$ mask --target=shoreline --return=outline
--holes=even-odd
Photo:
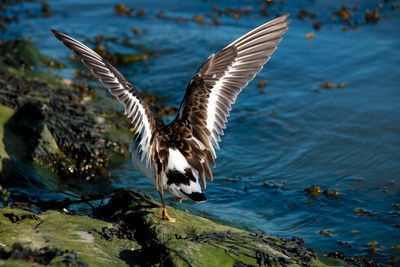
[[[91,251],[82,250],[77,243],[90,243],[95,251],[97,241],[104,245],[103,252],[110,253],[111,261],[124,261],[129,265],[135,265],[135,261],[150,261],[148,250],[157,249],[160,257],[154,264],[161,264],[165,261],[172,266],[198,266],[210,257],[221,260],[226,265],[243,264],[276,265],[285,264],[324,266],[329,265],[347,265],[342,261],[318,255],[302,246],[303,240],[296,238],[287,240],[262,234],[256,234],[224,225],[169,207],[172,215],[178,218],[176,225],[156,219],[152,214],[161,212],[160,205],[153,200],[130,191],[120,190],[108,195],[109,201],[107,205],[93,206],[91,215],[94,219],[83,216],[66,214],[73,201],[67,198],[61,201],[53,200],[41,200],[37,195],[31,196],[13,191],[5,201],[6,191],[1,194],[5,207],[10,201],[15,208],[0,207],[2,224],[8,228],[5,232],[9,239],[0,233],[0,241],[4,246],[1,251],[6,264],[18,259],[21,251],[33,262],[42,263],[44,247],[56,248],[55,256],[49,262],[73,258],[78,266],[100,263],[83,255]],[[3,189],[23,187],[30,189],[48,190],[51,186],[40,180],[44,172],[55,180],[67,183],[72,180],[90,184],[109,179],[107,168],[109,162],[123,160],[130,156],[127,147],[130,141],[129,124],[122,114],[111,108],[97,109],[92,101],[99,98],[98,93],[104,94],[104,90],[96,90],[87,82],[75,83],[53,75],[50,68],[44,73],[33,70],[40,68],[47,60],[30,42],[22,40],[10,44],[18,48],[12,58],[18,58],[17,65],[0,65],[0,72],[5,82],[0,90],[6,92],[0,102],[1,115],[0,122],[1,183]],[[154,96],[148,95],[152,103],[168,114],[175,109],[158,103]],[[106,251],[111,246],[106,239],[117,240],[120,251]],[[64,231],[68,234],[64,239],[71,247],[61,245],[58,234]],[[38,231],[49,219],[53,217],[55,224]],[[90,199],[91,196],[82,196],[80,201],[88,203],[102,199]],[[30,60],[32,53],[37,53],[36,61]],[[251,244],[251,248],[240,246],[244,243]],[[73,247],[73,255],[67,253]],[[136,248],[130,250],[122,246]],[[95,229],[88,230],[88,225]],[[28,234],[33,229],[30,239]],[[138,254],[135,250],[143,251]]]

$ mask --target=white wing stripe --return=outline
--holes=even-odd
[[[132,116],[132,122],[136,130],[136,138],[142,137],[138,147],[142,153],[142,160],[146,158],[146,166],[149,166],[151,154],[150,142],[151,132],[150,119],[146,115],[146,111],[138,98],[133,93],[135,92],[133,86],[113,67],[99,55],[91,49],[78,41],[66,35],[56,31],[53,31],[56,37],[63,42],[66,46],[72,50],[81,58],[83,63],[90,68],[93,74],[101,81],[104,86],[108,88],[111,94],[117,98],[119,102],[125,106],[125,113],[130,119]]]
[[[233,88],[238,88],[240,92],[248,83],[248,81],[241,82],[238,73],[244,70],[248,70],[245,76],[251,79],[262,69],[262,65],[269,59],[269,53],[275,49],[276,44],[272,45],[272,49],[264,50],[270,46],[264,43],[253,47],[246,48],[243,53],[239,50],[238,56],[234,62],[230,65],[219,80],[215,84],[212,88],[208,101],[207,108],[207,128],[211,134],[209,138],[210,142],[219,150],[220,135],[224,134],[223,129],[225,129],[225,122],[217,114],[219,111],[227,117],[229,116],[229,112],[224,112],[224,108],[220,107],[220,103],[224,103],[225,98],[227,98],[234,101],[227,106],[228,111],[231,110],[231,104],[233,104],[236,99],[237,93],[232,97],[230,93]],[[254,52],[249,54],[245,52],[250,50],[254,50]],[[248,68],[251,64],[255,64],[253,68]],[[257,51],[257,48],[262,48],[262,50]],[[256,43],[259,40],[255,40]]]

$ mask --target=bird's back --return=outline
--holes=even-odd
[[[202,202],[207,200],[202,192],[198,177],[198,172],[187,160],[185,156],[185,151],[187,151],[186,140],[192,136],[189,128],[185,127],[186,123],[174,121],[170,124],[165,126],[160,124],[154,136],[154,147],[153,151],[154,155],[157,160],[159,170],[161,170],[159,174],[161,177],[163,191],[183,199],[191,199],[197,202]],[[132,154],[132,161],[134,166],[153,183],[153,185],[157,186],[156,168],[155,165],[149,165],[142,159],[141,152],[138,146],[136,139],[133,139],[130,146],[130,151]],[[160,161],[157,159],[163,159]]]

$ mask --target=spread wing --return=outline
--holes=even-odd
[[[254,29],[227,46],[217,53],[210,56],[194,76],[190,82],[187,89],[177,117],[180,120],[188,120],[191,126],[194,137],[202,143],[203,151],[203,155],[192,155],[189,157],[192,162],[198,160],[197,166],[202,165],[196,169],[201,173],[203,186],[205,186],[204,169],[207,173],[207,176],[212,180],[212,175],[210,176],[207,171],[208,164],[216,165],[214,163],[216,156],[214,148],[219,148],[220,137],[223,133],[232,104],[235,103],[237,96],[241,91],[261,70],[272,54],[281,40],[283,34],[287,31],[290,20],[287,20],[288,14],[286,14],[268,22]],[[207,166],[202,162],[207,159]]]
[[[128,118],[132,118],[132,122],[134,126],[136,138],[138,139],[138,148],[141,152],[141,159],[146,161],[147,167],[150,162],[151,156],[151,144],[150,144],[153,131],[155,127],[155,121],[152,113],[149,107],[143,98],[132,84],[114,67],[95,52],[80,42],[58,31],[52,30],[56,38],[63,42],[63,44],[75,52],[86,66],[90,68],[92,72],[109,90],[111,94],[117,98],[119,102],[125,106],[125,114]]]

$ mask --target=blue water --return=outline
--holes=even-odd
[[[210,54],[216,52],[244,33],[274,17],[276,13],[291,12],[293,21],[278,48],[264,69],[240,95],[233,108],[213,172],[215,180],[207,186],[208,203],[200,204],[187,202],[171,205],[252,230],[261,230],[273,235],[302,237],[308,245],[321,252],[339,250],[350,256],[368,254],[368,244],[377,240],[377,261],[387,261],[391,255],[400,254],[391,248],[400,244],[399,218],[390,213],[398,211],[393,204],[400,202],[400,48],[400,8],[392,11],[389,4],[383,3],[379,22],[360,26],[354,29],[339,21],[330,21],[331,12],[340,10],[342,3],[350,6],[359,5],[360,11],[353,11],[352,20],[363,21],[365,9],[373,10],[379,1],[301,1],[272,5],[270,16],[260,15],[258,0],[233,3],[229,1],[117,1],[134,8],[133,15],[142,7],[145,11],[144,17],[123,17],[114,13],[114,4],[106,0],[93,2],[59,0],[50,2],[51,18],[32,18],[22,14],[19,22],[7,25],[9,31],[2,33],[2,39],[6,40],[19,35],[32,38],[42,52],[68,65],[60,74],[72,78],[74,65],[68,64],[69,52],[50,33],[49,28],[59,29],[81,40],[101,34],[107,37],[132,37],[133,43],[158,52],[147,61],[118,68],[139,88],[143,88],[163,99],[170,105],[178,106],[190,77]],[[113,186],[132,189],[158,197],[155,189],[128,161],[110,171],[119,178],[113,178]],[[229,16],[220,17],[221,25],[212,27],[193,23],[193,15],[202,14],[205,21],[212,21],[204,14],[216,14],[210,10],[214,5],[224,9],[229,6],[251,8],[252,12],[236,21]],[[309,9],[317,13],[317,19],[324,22],[321,31],[313,30],[311,22],[294,17],[302,9]],[[318,197],[307,196],[305,190],[313,185],[318,185],[323,189],[338,190],[340,194],[337,199],[322,194]],[[25,3],[15,8],[31,9],[33,14],[40,14],[40,6],[36,3]],[[319,86],[328,81],[335,85],[346,83],[343,89],[324,90]],[[115,43],[108,43],[112,51],[135,52],[131,49]],[[363,216],[353,212],[360,208],[370,211],[373,216]],[[268,81],[263,93],[259,94],[258,81]],[[141,35],[133,35],[131,29],[134,25],[145,32]],[[179,17],[189,18],[189,22],[181,24],[175,21]],[[305,34],[314,31],[314,39],[308,41]],[[161,10],[165,12],[165,19],[155,18]],[[320,231],[334,231],[329,235],[321,235]],[[69,194],[75,190],[63,184]],[[339,241],[349,243],[342,246]]]

